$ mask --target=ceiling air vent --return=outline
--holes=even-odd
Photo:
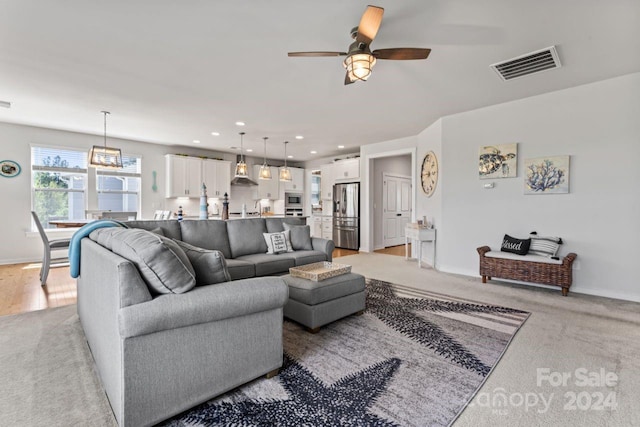
[[[552,69],[562,67],[555,46],[552,46],[547,48],[532,52],[504,61],[490,65],[490,68],[494,69],[503,80],[506,81],[532,74]]]

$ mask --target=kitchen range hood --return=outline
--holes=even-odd
[[[231,180],[230,184],[232,185],[241,186],[257,186],[258,184],[252,180],[246,177],[235,177],[235,178]]]

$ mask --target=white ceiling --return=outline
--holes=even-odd
[[[0,108],[0,121],[98,134],[102,134],[102,109],[112,111],[108,124],[108,135],[149,142],[193,146],[193,139],[201,140],[199,147],[225,151],[239,144],[237,120],[245,121],[245,146],[262,153],[262,136],[269,136],[269,157],[282,157],[282,140],[291,140],[287,150],[299,161],[336,155],[340,143],[350,152],[363,145],[417,134],[440,117],[446,115],[640,71],[640,2],[636,0],[488,0],[433,0],[375,1],[386,10],[383,22],[372,48],[405,47],[431,47],[432,53],[426,61],[378,61],[368,82],[344,86],[343,58],[288,58],[287,51],[323,50],[346,51],[351,40],[348,31],[357,24],[368,2],[351,0],[191,1],[0,0],[0,100],[11,101],[12,109]],[[556,44],[563,68],[503,83],[488,65]],[[306,136],[301,142],[292,138],[299,134]],[[211,131],[219,131],[222,135],[214,138]]]

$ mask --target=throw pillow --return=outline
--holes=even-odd
[[[530,254],[543,256],[551,258],[556,256],[560,246],[563,243],[561,238],[557,237],[546,237],[538,236],[536,232],[530,233],[531,243],[529,250]]]
[[[264,238],[268,248],[267,254],[276,254],[288,252],[292,252],[293,251],[290,239],[290,233],[288,230],[283,232],[269,233],[263,233]]]
[[[173,241],[146,230],[138,229],[104,228],[91,233],[90,238],[99,243],[106,241],[110,245],[113,252],[131,261],[138,269],[140,274],[152,293],[160,294],[177,293],[183,293],[192,289],[196,283],[194,270],[185,252]]]
[[[231,281],[230,275],[227,269],[227,264],[223,254],[217,250],[211,250],[200,248],[175,239],[174,240],[184,251],[195,270],[196,286],[208,285],[213,284]]]
[[[310,233],[310,226],[306,225],[291,225],[287,223],[283,223],[284,230],[290,232],[291,243],[293,250],[313,250]]]
[[[513,253],[520,255],[525,255],[528,253],[531,242],[531,239],[518,239],[505,234],[503,240],[501,247],[501,251]]]

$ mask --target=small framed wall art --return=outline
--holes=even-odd
[[[524,194],[564,194],[569,193],[569,166],[570,156],[552,156],[529,159],[525,160]]]
[[[487,146],[481,146],[479,150],[479,179],[509,178],[513,178],[517,176],[517,143]]]
[[[2,160],[0,163],[0,176],[7,178],[12,178],[18,176],[21,172],[21,166],[17,162],[10,160]]]

